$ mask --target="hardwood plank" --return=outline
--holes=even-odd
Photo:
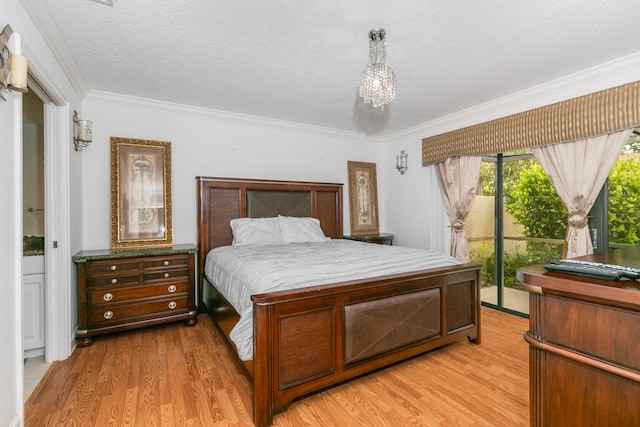
[[[93,346],[76,349],[69,359],[54,363],[25,405],[25,427],[65,426],[252,426],[250,381],[207,315],[200,315],[197,326],[186,327],[180,322],[98,337]],[[274,426],[383,426],[396,425],[419,426],[529,426],[528,379],[528,347],[521,336],[528,328],[527,320],[482,308],[483,333],[481,346],[465,342],[453,344],[294,402],[287,411],[274,417]]]

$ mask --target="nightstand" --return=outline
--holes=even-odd
[[[197,315],[195,277],[197,248],[193,245],[176,245],[166,248],[119,250],[104,250],[82,251],[72,257],[77,266],[78,330],[76,334],[78,347],[84,347],[93,344],[93,336],[175,321],[184,320],[187,326],[197,325]]]
[[[394,236],[393,234],[385,233],[379,233],[381,234],[369,235],[349,236],[345,236],[342,238],[346,239],[365,242],[379,244],[392,245]]]

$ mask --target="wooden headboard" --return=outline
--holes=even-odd
[[[334,239],[343,237],[342,184],[225,178],[196,177],[198,201],[197,209],[199,269],[202,273],[206,256],[211,249],[221,246],[231,245],[233,237],[229,223],[233,218],[252,217],[271,217],[280,215],[317,218],[325,235]]]

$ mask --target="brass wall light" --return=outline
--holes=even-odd
[[[399,172],[403,176],[408,168],[407,163],[407,155],[406,153],[403,149],[400,154],[396,156],[396,167]]]
[[[74,139],[75,151],[80,151],[85,148],[87,148],[92,141],[92,121],[84,120],[78,118],[78,113],[74,109],[73,123],[74,121]]]
[[[0,99],[5,100],[2,94],[2,89],[8,89],[12,91],[23,93],[27,92],[27,85],[28,63],[27,58],[21,55],[13,54],[9,51],[8,43],[13,31],[9,25],[6,25],[0,34]]]

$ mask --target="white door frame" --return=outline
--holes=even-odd
[[[49,362],[66,359],[71,353],[73,341],[71,319],[71,264],[70,243],[69,158],[70,136],[68,120],[71,116],[68,105],[58,106],[51,103],[44,106],[45,164],[45,320],[45,360]]]
[[[32,51],[23,43],[24,54],[29,58],[29,73],[52,101],[44,104],[45,196],[45,359],[48,363],[58,360],[64,360],[70,356],[75,342],[73,334],[71,290],[72,266],[71,253],[70,216],[70,173],[71,119],[70,106],[53,81],[47,74],[47,69],[38,62],[38,51]]]

